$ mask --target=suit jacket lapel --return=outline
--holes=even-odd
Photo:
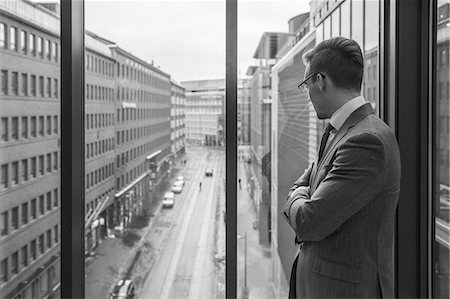
[[[349,129],[355,125],[366,116],[370,114],[375,113],[370,103],[367,103],[357,109],[349,116],[340,129],[336,134],[327,150],[319,162],[317,156],[316,158],[315,169],[313,169],[313,175],[311,176],[312,180],[310,182],[310,186],[313,186],[314,191],[315,189],[316,179],[316,175],[321,169],[330,154],[332,153],[339,142],[347,133]]]

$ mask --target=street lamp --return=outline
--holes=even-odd
[[[247,286],[247,233],[245,232],[243,237],[239,235],[238,234],[237,239],[244,239],[244,280],[244,286],[242,292],[242,298],[245,299],[249,297],[249,290]]]

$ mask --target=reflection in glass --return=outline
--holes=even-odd
[[[435,205],[436,209],[435,230],[436,231],[434,249],[435,285],[434,294],[434,298],[450,298],[449,285],[450,279],[449,272],[450,232],[450,169],[449,161],[450,159],[450,121],[450,107],[449,66],[450,50],[449,46],[450,40],[450,2],[447,0],[439,0],[437,7],[437,26],[435,87],[436,123],[436,143],[435,147],[436,165],[436,201]]]
[[[350,0],[346,0],[341,4],[340,8],[341,12],[341,25],[340,36],[344,37],[349,38],[351,37],[350,32],[350,21],[351,23],[350,14]]]
[[[379,78],[378,74],[379,64],[379,43],[380,29],[379,12],[379,0],[367,0],[365,3],[365,15],[364,26],[365,30],[364,35],[364,48],[362,48],[364,59],[364,72],[363,91],[363,95],[367,101],[371,103],[373,108],[379,113],[378,82]]]
[[[334,37],[340,36],[340,8],[337,8],[332,14],[331,18],[332,22],[331,27],[332,25],[332,32],[331,36]]]
[[[0,2],[0,65],[1,77],[0,106],[1,131],[0,146],[0,232],[0,258],[1,264],[0,287],[0,298],[60,298],[60,205],[59,201],[60,183],[59,154],[60,148],[58,131],[60,114],[60,103],[59,94],[51,94],[52,90],[59,89],[60,75],[60,62],[47,60],[35,55],[35,36],[40,40],[39,48],[42,52],[42,40],[52,41],[57,46],[60,42],[59,2],[37,4],[22,0]],[[36,80],[39,76],[39,97],[36,93]],[[56,82],[52,87],[49,82]]]
[[[351,10],[351,38],[358,42],[359,46],[360,44],[361,49],[363,49],[363,37],[364,31],[363,33],[364,12],[363,7],[364,9],[364,4],[363,0],[354,0],[350,2],[352,7]]]

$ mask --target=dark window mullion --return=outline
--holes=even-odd
[[[84,298],[84,293],[84,157],[84,20],[84,0],[75,1],[61,0],[61,7],[61,144],[61,196],[62,200],[61,209],[61,298]]]
[[[226,127],[225,131],[226,135],[226,294],[226,298],[237,298],[237,0],[227,0],[226,3]]]

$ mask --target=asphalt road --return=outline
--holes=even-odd
[[[155,253],[154,262],[142,288],[138,292],[138,298],[217,298],[217,275],[214,263],[215,231],[217,222],[223,220],[218,212],[218,188],[224,176],[224,151],[220,150],[204,148],[196,148],[189,153],[191,157],[189,165],[180,175],[184,175],[186,183],[182,192],[175,195],[175,206],[171,209],[163,209],[157,220],[153,225],[146,238]],[[212,177],[205,177],[205,170],[209,168],[213,168],[214,173]]]

